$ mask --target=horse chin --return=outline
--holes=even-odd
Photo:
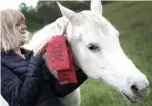
[[[143,96],[139,95],[140,96],[137,96],[133,95],[135,96],[130,96],[126,94],[123,92],[121,92],[122,95],[128,102],[133,103],[137,103],[143,99]]]

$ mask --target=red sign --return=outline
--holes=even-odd
[[[61,84],[64,83],[77,83],[77,79],[75,73],[75,69],[73,60],[72,55],[72,53],[70,47],[67,47],[65,39],[66,38],[62,35],[63,36],[58,36],[51,38],[51,39],[48,43],[46,50],[48,58],[49,66],[50,70],[53,71],[57,71],[58,73],[58,77],[59,81]]]

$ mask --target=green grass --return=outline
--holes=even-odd
[[[103,15],[119,30],[121,35],[120,38],[121,44],[123,49],[126,54],[136,65],[144,74],[146,74],[151,84],[152,84],[152,2],[142,2],[144,1],[138,2],[128,1],[122,2],[114,2],[110,4],[105,5],[103,8]],[[84,83],[81,87],[81,96],[82,100],[81,102],[81,106],[152,106],[152,90],[149,95],[149,96],[139,103],[135,104],[130,104],[125,101],[122,96],[114,90],[108,86],[106,85],[101,81],[96,81],[92,79],[90,79]],[[149,88],[152,89],[152,87]]]

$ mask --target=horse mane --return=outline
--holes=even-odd
[[[55,21],[50,24],[49,24],[45,26],[39,30],[35,32],[34,33],[31,39],[28,44],[22,46],[25,48],[30,50],[34,50],[39,47],[42,43],[47,41],[53,37],[53,36],[62,35],[64,32],[66,28],[64,27],[67,27],[69,21],[68,20],[66,17],[61,17],[59,18]]]

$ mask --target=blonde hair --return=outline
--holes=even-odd
[[[1,31],[1,50],[7,51],[12,50],[19,47],[25,43],[27,39],[27,38],[25,38],[25,35],[21,35],[16,29],[16,25],[21,22],[26,20],[25,19],[25,18],[23,14],[18,10],[6,9],[7,10],[2,10],[0,11],[1,23],[1,29],[0,27]],[[27,35],[26,35],[26,37],[29,37]]]

